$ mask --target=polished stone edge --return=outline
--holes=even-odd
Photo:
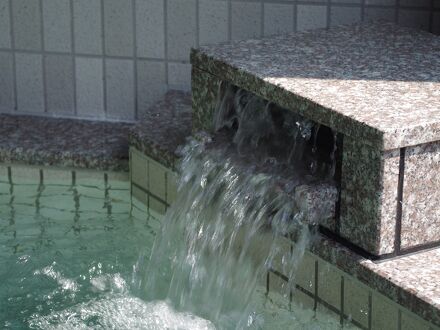
[[[365,143],[381,150],[385,150],[399,148],[393,143],[387,143],[384,137],[384,133],[372,127],[356,121],[349,117],[340,114],[331,109],[328,109],[307,99],[288,91],[281,87],[266,81],[261,77],[255,76],[249,73],[203,53],[203,50],[197,49],[191,49],[191,62],[193,67],[217,77],[218,79],[227,81],[239,87],[247,90],[267,100],[275,103],[284,108],[292,110],[309,119],[329,127],[333,128],[340,133],[350,136],[357,139],[362,139]]]

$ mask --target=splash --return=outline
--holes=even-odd
[[[247,92],[227,85],[218,104],[214,118],[215,135],[201,133],[181,149],[180,181],[178,198],[165,217],[163,225],[155,241],[150,258],[145,256],[139,260],[134,283],[147,301],[167,301],[177,310],[187,311],[209,320],[220,329],[260,328],[261,322],[254,317],[255,307],[253,303],[257,285],[261,280],[276,258],[281,259],[290,279],[294,278],[296,268],[310,239],[310,212],[305,212],[303,196],[307,188],[327,184],[330,191],[336,192],[332,184],[336,143],[332,134],[331,149],[319,150],[320,127]],[[277,238],[294,234],[298,242],[295,246],[295,251],[283,251]],[[313,219],[333,216],[331,207],[320,213]]]

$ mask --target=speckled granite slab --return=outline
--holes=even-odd
[[[240,41],[227,45],[206,46],[192,52],[191,60],[194,66],[251,91],[286,108],[296,109],[310,118],[350,136],[362,139],[385,150],[440,140],[440,44],[440,38],[426,32],[400,27],[387,23],[337,27],[329,30],[319,30],[285,35],[258,40]]]
[[[105,170],[128,171],[128,131],[132,124],[53,118],[30,116],[0,115],[0,162],[9,163],[21,163],[31,165],[71,167]]]
[[[176,150],[179,146],[185,143],[185,139],[191,135],[192,119],[191,94],[179,91],[169,91],[164,98],[155,104],[144,113],[141,119],[130,131],[129,139],[132,146],[165,166],[175,169],[177,157]]]
[[[239,41],[226,45],[207,46],[192,52],[192,72],[194,123],[194,129],[210,129],[213,109],[218,101],[223,82],[248,90],[282,107],[299,113],[305,117],[330,127],[343,136],[340,213],[335,222],[326,224],[331,231],[361,249],[373,258],[385,258],[440,244],[439,204],[438,181],[440,149],[430,146],[440,138],[440,38],[425,32],[397,26],[390,23],[369,24],[336,27],[329,30],[317,30],[256,40]]]

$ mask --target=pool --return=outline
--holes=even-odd
[[[136,285],[136,278],[145,256],[149,256],[156,235],[163,221],[161,216],[130,197],[128,174],[90,171],[79,171],[19,166],[0,166],[0,284],[0,327],[7,329],[211,329],[219,326],[188,312],[174,310],[172,301],[146,301]],[[253,300],[254,310],[251,314],[253,319],[248,328],[262,329],[339,329],[338,321],[325,314],[302,309],[299,301],[290,307],[285,304],[282,295],[267,295],[263,286],[257,286]]]

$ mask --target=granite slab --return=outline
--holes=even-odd
[[[385,261],[375,262],[364,258],[329,237],[318,235],[310,247],[311,252],[334,265],[343,271],[353,276],[363,283],[424,319],[440,327],[440,248],[425,251],[407,255]]]
[[[397,26],[391,23],[371,23],[337,27],[327,30],[316,30],[278,36],[256,40],[249,40],[204,47],[192,51],[191,58],[193,66],[255,93],[286,108],[297,111],[306,117],[333,128],[339,132],[364,141],[382,150],[387,150],[440,140],[440,37],[423,31]]]
[[[164,97],[164,98],[156,103],[142,114],[141,119],[130,129],[129,138],[130,144],[137,149],[155,160],[165,166],[175,170],[176,162],[179,157],[176,153],[177,148],[185,143],[187,137],[191,135],[192,119],[191,94],[184,92],[171,90]]]
[[[54,166],[119,171],[128,171],[128,132],[132,124],[57,118],[2,114],[0,118],[0,162],[7,163],[21,163],[29,165]]]

